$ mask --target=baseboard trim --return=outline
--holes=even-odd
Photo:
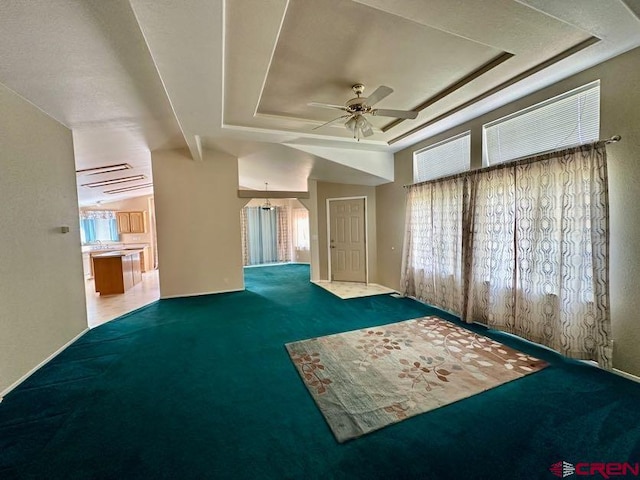
[[[18,386],[39,369],[49,362],[63,351],[86,333],[90,330],[88,327],[81,332],[63,345],[34,367],[12,384],[0,393],[0,404],[4,397]]]
[[[614,368],[613,367],[612,372],[618,375],[626,378],[633,381],[640,383],[640,377],[621,370]]]
[[[241,292],[245,290],[244,288],[240,289],[236,289],[222,290],[205,292],[188,294],[178,295],[161,296],[160,298],[161,300],[166,299],[180,298],[184,298],[200,296],[211,295],[225,293]]]

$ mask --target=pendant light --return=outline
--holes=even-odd
[[[262,210],[274,210],[275,208],[270,202],[268,198],[267,197],[264,203],[261,207]],[[268,191],[268,182],[265,182],[265,193],[269,192]]]

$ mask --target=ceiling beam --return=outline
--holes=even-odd
[[[508,52],[504,52],[499,55],[453,84],[449,86],[437,94],[431,97],[416,107],[411,109],[419,112],[430,106],[468,84],[514,56],[514,54]],[[401,123],[404,119],[398,119],[381,128],[383,132],[387,132],[388,130]]]
[[[273,191],[251,190],[238,190],[238,198],[254,198],[277,199],[290,199],[288,198],[306,199],[310,198],[309,192],[299,191]]]
[[[536,65],[498,85],[463,103],[447,111],[392,139],[388,143],[391,145],[423,129],[440,121],[449,116],[475,104],[476,103],[508,87],[517,83],[530,76],[535,74],[556,63],[601,41],[598,37],[591,37]]]

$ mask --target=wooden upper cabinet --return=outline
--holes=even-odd
[[[145,233],[145,225],[144,212],[129,212],[130,233]]]
[[[118,233],[131,233],[130,220],[129,212],[116,212],[116,216],[118,228]]]
[[[135,211],[133,212],[116,212],[116,215],[119,233],[146,233],[145,222],[145,212],[141,211]]]

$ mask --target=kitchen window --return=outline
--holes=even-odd
[[[107,210],[87,210],[80,213],[80,228],[81,240],[83,244],[88,244],[100,242],[118,242],[119,238],[118,229],[115,211]]]

